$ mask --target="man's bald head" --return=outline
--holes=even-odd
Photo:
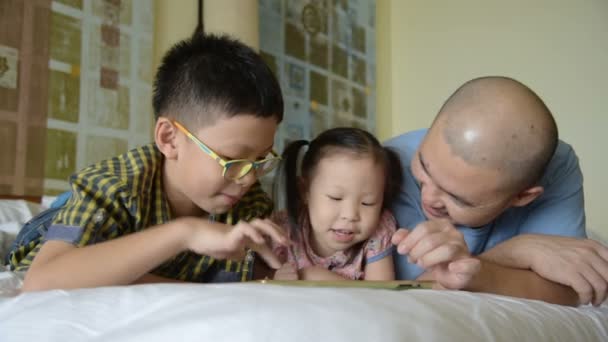
[[[468,164],[498,171],[508,176],[508,181],[504,186],[519,191],[537,182],[542,175],[556,148],[558,136],[557,127],[551,113],[542,100],[530,89],[518,81],[504,77],[484,77],[471,80],[460,87],[443,105],[432,126],[431,130],[439,130],[445,140],[451,149],[453,154],[465,160]]]

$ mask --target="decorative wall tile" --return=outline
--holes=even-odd
[[[287,142],[299,138],[310,139],[329,127],[342,126],[362,127],[374,133],[375,127],[375,0],[261,0],[259,4],[261,55],[278,77],[281,82],[285,98],[285,119],[279,130],[275,143],[277,150],[281,151]],[[301,129],[297,129],[296,125],[302,125]]]

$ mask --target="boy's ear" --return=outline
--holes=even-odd
[[[177,129],[168,118],[163,117],[159,117],[156,123],[155,128],[154,134],[155,142],[158,148],[164,156],[168,159],[177,159],[178,153],[177,145],[176,141],[177,133]]]

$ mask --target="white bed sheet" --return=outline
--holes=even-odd
[[[590,307],[570,308],[538,302],[484,294],[424,290],[394,291],[352,289],[321,289],[293,288],[254,284],[197,285],[150,285],[127,287],[112,287],[71,291],[52,291],[14,296],[21,281],[10,273],[0,271],[0,342],[27,341],[245,341],[507,341],[608,341],[608,302],[599,308]],[[44,207],[22,201],[0,201],[0,229],[13,235],[21,225]]]
[[[185,285],[163,284],[62,291],[58,290],[0,298],[0,335],[3,342],[24,341],[330,341],[608,341],[608,304],[598,308],[588,306],[574,308],[493,295],[429,290],[396,291],[361,289],[298,288],[259,284]]]

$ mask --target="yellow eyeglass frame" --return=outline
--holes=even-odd
[[[172,121],[174,125],[199,147],[199,148],[223,167],[222,176],[227,179],[232,180],[238,180],[244,177],[253,170],[257,178],[259,178],[271,172],[278,164],[281,159],[279,155],[273,150],[270,151],[270,157],[257,161],[253,161],[245,159],[226,160],[221,157],[177,121]],[[240,164],[240,168],[234,176],[230,176],[230,168]],[[270,165],[271,166],[263,167],[266,165]]]

